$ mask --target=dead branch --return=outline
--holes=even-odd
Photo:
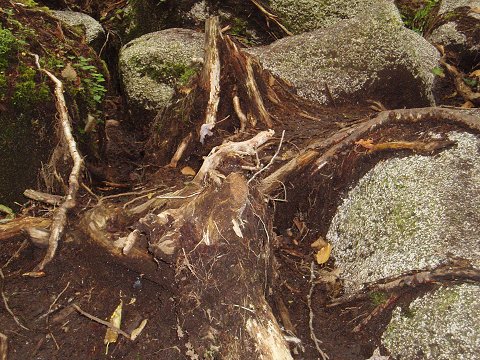
[[[6,240],[18,235],[22,234],[23,231],[29,228],[47,228],[52,224],[52,220],[48,218],[32,217],[18,217],[5,224],[0,224],[0,240]]]
[[[387,309],[392,307],[400,297],[400,295],[398,294],[392,294],[385,302],[377,306],[369,315],[353,328],[352,332],[357,333],[361,331],[376,317],[385,312]]]
[[[271,11],[267,10],[267,7],[264,5],[258,0],[251,0],[252,3],[263,13],[266,18],[268,23],[269,20],[272,21],[284,31],[287,35],[291,36],[294,34],[288,30],[278,19],[278,16],[274,15]]]
[[[70,123],[65,99],[63,93],[63,83],[53,74],[40,66],[38,54],[31,54],[34,56],[36,65],[38,69],[49,77],[55,85],[55,102],[64,139],[68,145],[69,151],[73,161],[73,166],[69,178],[68,192],[62,204],[56,210],[53,216],[53,220],[49,240],[49,245],[44,258],[29,275],[35,276],[42,275],[44,267],[54,258],[59,240],[61,239],[67,220],[67,212],[74,207],[76,203],[76,196],[79,186],[79,179],[83,161],[80,155],[73,135],[72,128]]]
[[[170,162],[168,166],[173,168],[177,168],[176,167],[191,140],[193,135],[192,133],[189,133],[182,141],[178,147]]]
[[[63,198],[62,196],[45,193],[31,189],[28,189],[24,191],[23,195],[28,198],[33,200],[42,202],[47,204],[56,206],[62,202]]]

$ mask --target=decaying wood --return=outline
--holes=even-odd
[[[217,42],[222,36],[219,26],[219,21],[218,17],[208,18],[206,22],[205,49],[205,65],[202,71],[201,81],[209,86],[209,97],[206,110],[205,121],[200,130],[200,142],[203,144],[207,135],[212,136],[212,131],[215,126],[217,116],[217,112],[220,99],[220,77],[221,67],[219,51]]]
[[[53,74],[40,66],[38,55],[34,55],[37,68],[48,76],[56,86],[54,92],[56,101],[55,102],[64,139],[67,144],[73,162],[73,166],[69,178],[69,182],[68,191],[63,202],[55,211],[50,231],[49,244],[46,254],[42,260],[29,275],[36,276],[42,275],[45,266],[54,258],[59,240],[61,239],[67,220],[67,212],[75,206],[76,202],[76,196],[79,186],[79,179],[83,161],[77,148],[76,142],[73,136],[72,128],[69,120],[68,111],[63,93],[63,83]]]
[[[274,130],[267,130],[259,133],[250,139],[242,142],[230,142],[217,147],[213,148],[210,153],[204,161],[202,166],[197,173],[193,181],[198,183],[203,181],[208,172],[216,169],[222,160],[224,160],[227,156],[231,154],[254,155],[257,148],[265,143],[274,136]]]
[[[31,217],[18,217],[4,224],[0,224],[0,240],[6,240],[18,235],[22,234],[26,229],[31,228],[39,228],[48,229],[53,221],[49,218]]]

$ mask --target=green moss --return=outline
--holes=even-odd
[[[9,29],[4,29],[0,23],[0,72],[4,72],[7,68],[10,62],[11,58],[17,50],[19,45],[19,42],[14,35]]]
[[[180,85],[184,85],[198,72],[198,68],[194,66],[189,66],[181,63],[165,62],[161,63],[161,64],[141,66],[138,70],[140,72],[159,82],[164,83],[170,86]],[[131,59],[136,65],[138,67],[139,62],[135,59]]]
[[[48,86],[41,79],[38,83],[35,79],[36,75],[36,71],[33,69],[24,65],[21,65],[17,68],[20,74],[17,78],[12,98],[12,102],[16,109],[23,112],[28,112],[38,105],[38,104],[49,100],[51,96],[51,92]]]
[[[368,294],[371,301],[374,306],[378,306],[386,302],[388,298],[387,294],[381,291],[374,291]]]

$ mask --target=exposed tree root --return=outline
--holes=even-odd
[[[331,307],[341,305],[357,300],[362,300],[367,299],[370,293],[378,291],[390,292],[399,292],[406,289],[410,289],[427,284],[464,282],[480,282],[480,270],[470,266],[461,260],[455,260],[450,264],[444,265],[432,270],[422,271],[412,274],[403,275],[390,280],[385,280],[382,282],[368,285],[358,293],[349,295],[335,300],[326,306]]]
[[[336,155],[348,148],[352,148],[361,138],[366,138],[371,131],[394,124],[427,122],[434,123],[451,123],[468,130],[480,133],[480,118],[459,111],[450,109],[432,107],[431,108],[401,109],[381,112],[374,118],[348,128],[341,130],[325,140],[311,143],[306,150],[302,151],[298,156],[294,158],[261,181],[260,190],[266,194],[271,195],[280,188],[281,184],[285,182],[288,177],[301,172],[311,165],[311,172],[315,173],[331,161],[335,159]]]
[[[50,230],[50,234],[47,251],[43,260],[37,265],[33,271],[26,274],[34,277],[43,276],[45,266],[54,258],[59,240],[61,239],[67,220],[67,212],[75,206],[76,202],[76,196],[79,186],[79,179],[83,161],[79,153],[73,134],[71,125],[69,119],[68,112],[63,92],[63,83],[57,77],[47,70],[42,68],[39,63],[39,56],[33,53],[37,68],[48,76],[55,85],[55,96],[60,125],[64,139],[67,144],[73,162],[73,166],[69,178],[69,182],[68,191],[63,202],[55,211],[52,224]]]

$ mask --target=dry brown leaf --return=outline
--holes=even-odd
[[[188,166],[187,166],[183,168],[182,167],[181,172],[182,174],[188,176],[195,176],[196,174],[195,170],[192,168]]]
[[[61,75],[64,79],[69,80],[73,82],[73,81],[77,80],[77,73],[71,64],[72,63],[68,63],[65,67],[61,72]]]
[[[137,328],[132,331],[131,334],[131,340],[134,341],[140,334],[143,330],[146,325],[148,320],[146,319],[144,319]]]
[[[469,76],[472,77],[476,77],[480,78],[480,69],[478,70],[476,70],[470,73]]]
[[[470,9],[470,12],[473,13],[480,14],[480,7],[474,7]]]
[[[115,310],[112,314],[110,318],[110,323],[117,328],[120,328],[121,324],[122,315],[123,301],[121,300],[119,304]],[[118,332],[113,329],[109,328],[108,328],[106,332],[104,340],[104,344],[106,345],[106,354],[108,354],[108,347],[110,343],[114,343],[117,341],[118,337]]]
[[[328,243],[321,235],[316,241],[311,244],[311,247],[315,249],[320,249],[328,245]]]
[[[316,256],[316,260],[318,264],[323,264],[327,262],[329,260],[332,248],[332,245],[328,243],[327,245],[323,247],[317,252]]]
[[[476,106],[470,101],[466,101],[465,103],[461,105],[461,108],[470,109],[470,108],[474,108]]]

